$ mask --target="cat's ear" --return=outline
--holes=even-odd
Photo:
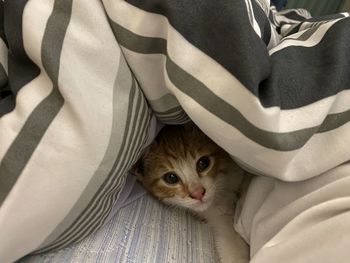
[[[131,175],[132,174],[136,177],[138,181],[143,182],[144,176],[143,158],[143,156],[142,155],[141,158],[134,164],[130,170]]]
[[[141,154],[138,160],[132,167],[130,170],[131,174],[132,174],[141,182],[143,182],[144,176],[144,162],[145,158],[148,154],[152,145],[156,143],[154,141],[150,146],[146,147]]]

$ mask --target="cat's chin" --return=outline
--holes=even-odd
[[[194,206],[191,208],[190,209],[196,212],[203,212],[207,210],[210,206],[210,204],[203,202],[199,204],[195,206]]]
[[[190,199],[177,199],[173,198],[169,199],[165,198],[167,199],[163,199],[163,203],[164,202],[169,205],[174,206],[182,207],[186,209],[188,209],[194,212],[200,213],[205,211],[212,205],[213,201],[213,199],[209,198],[205,199],[202,201]]]

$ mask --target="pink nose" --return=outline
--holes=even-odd
[[[202,200],[203,197],[205,193],[205,189],[203,187],[199,187],[201,188],[198,188],[192,192],[191,191],[190,197],[194,199],[201,200]]]

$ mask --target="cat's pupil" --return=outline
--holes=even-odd
[[[175,184],[179,182],[180,180],[178,176],[174,173],[168,173],[164,175],[163,178],[166,183],[171,184]]]
[[[208,168],[210,164],[210,160],[209,157],[205,156],[201,157],[197,162],[197,171],[200,172],[201,172]]]

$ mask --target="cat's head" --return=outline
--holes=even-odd
[[[148,148],[142,157],[134,167],[133,171],[144,186],[153,196],[168,204],[179,206],[198,212],[204,211],[211,205],[215,198],[217,190],[223,182],[221,180],[226,170],[226,165],[229,158],[227,154],[195,126],[192,124],[177,126],[167,126],[160,132],[155,141]]]

